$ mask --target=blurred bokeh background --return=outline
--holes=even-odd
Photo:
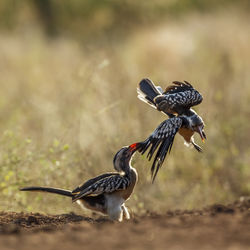
[[[132,161],[139,173],[139,182],[128,205],[135,213],[143,213],[148,210],[162,212],[167,209],[184,208],[200,208],[212,203],[229,203],[242,196],[250,196],[250,62],[250,5],[248,1],[157,0],[153,1],[131,0],[120,1],[114,0],[68,0],[1,0],[0,5],[0,185],[1,210],[24,211],[35,211],[57,213],[73,211],[80,213],[80,209],[67,198],[37,193],[22,193],[18,191],[19,187],[30,185],[46,185],[71,189],[87,179],[103,172],[113,170],[112,159],[114,155],[121,147],[146,138],[165,117],[137,99],[136,88],[141,78],[148,77],[164,88],[174,80],[188,80],[203,94],[204,103],[194,108],[205,120],[207,139],[206,144],[202,145],[200,139],[196,136],[196,142],[203,147],[205,153],[201,154],[184,146],[182,138],[177,134],[171,154],[167,158],[154,184],[150,180],[150,163],[143,157],[136,155]]]

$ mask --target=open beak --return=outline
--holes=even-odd
[[[199,134],[203,143],[205,143],[206,136],[204,131],[202,130],[201,126],[198,126],[197,129],[197,131]]]

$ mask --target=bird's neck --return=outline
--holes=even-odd
[[[129,174],[132,168],[130,164],[130,161],[122,161],[120,164],[120,168],[122,172],[124,172],[127,176]]]
[[[186,128],[189,129],[190,128],[191,122],[190,117],[186,116],[187,115],[183,115],[179,117],[182,119],[182,128]]]
[[[136,169],[134,168],[129,164],[129,168],[128,169],[125,173],[125,177],[126,175],[129,180],[131,185],[132,185],[131,188],[133,189],[135,185],[136,184],[138,179],[138,175]]]

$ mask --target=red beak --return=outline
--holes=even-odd
[[[130,152],[134,153],[135,152],[136,152],[139,147],[140,143],[134,143],[130,145],[129,148]]]

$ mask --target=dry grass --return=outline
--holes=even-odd
[[[160,172],[154,186],[150,182],[150,165],[145,158],[137,155],[133,162],[139,173],[140,180],[133,196],[129,203],[134,212],[142,212],[148,209],[162,211],[167,208],[190,208],[203,206],[215,202],[229,202],[242,195],[249,195],[250,162],[249,129],[250,73],[249,68],[250,48],[250,17],[240,11],[229,9],[211,14],[194,13],[179,19],[137,30],[125,39],[119,39],[103,46],[77,42],[68,38],[47,39],[35,29],[31,32],[25,31],[13,33],[6,33],[0,37],[0,82],[1,86],[0,99],[0,122],[1,143],[0,158],[1,172],[0,183],[1,209],[42,211],[59,213],[78,209],[68,199],[51,195],[19,193],[17,188],[24,185],[50,185],[58,187],[73,188],[88,178],[103,172],[112,170],[112,157],[122,146],[145,139],[151,132],[165,117],[136,99],[136,88],[139,81],[145,76],[164,87],[174,80],[188,80],[204,95],[204,102],[196,109],[205,121],[208,140],[204,147],[204,153],[200,154],[184,146],[181,137],[177,136],[173,149]]]

